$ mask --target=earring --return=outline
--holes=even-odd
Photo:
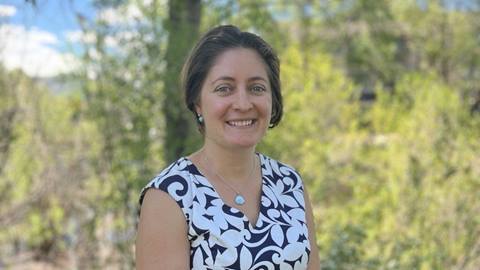
[[[204,120],[203,116],[199,114],[197,116],[197,120],[199,124],[203,124]]]

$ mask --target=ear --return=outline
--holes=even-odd
[[[198,103],[196,104],[195,105],[195,111],[197,114],[198,115],[202,115],[202,111],[201,107],[199,103]]]

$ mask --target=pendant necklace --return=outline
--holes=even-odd
[[[215,171],[214,171],[212,167],[211,173],[212,172],[226,185],[232,190],[234,191],[236,195],[235,194],[234,200],[235,204],[240,205],[246,204],[245,203],[246,201],[243,195],[236,189],[226,181],[225,181],[223,177]],[[254,169],[255,169],[255,157],[254,157],[251,170],[248,179],[249,179],[252,177]],[[205,153],[203,155],[205,163],[211,165]]]

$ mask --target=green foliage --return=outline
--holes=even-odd
[[[378,268],[378,262],[374,260],[363,261],[364,251],[362,248],[362,244],[366,237],[364,229],[350,224],[340,228],[335,226],[331,232],[323,233],[319,238],[330,243],[331,243],[326,256],[322,263],[322,269],[328,270],[347,269],[369,269]]]
[[[480,106],[480,63],[478,10],[447,8],[443,1],[426,1],[425,5],[413,0],[375,1],[371,0],[301,1],[223,1],[209,0],[203,2],[200,32],[220,23],[232,23],[262,35],[278,50],[281,60],[284,118],[278,127],[269,131],[258,150],[293,166],[299,170],[312,199],[323,269],[477,269],[480,264],[480,211],[480,119],[476,106]],[[69,78],[80,83],[65,95],[55,95],[38,82],[19,72],[0,70],[0,249],[1,257],[14,258],[17,251],[34,253],[36,257],[54,260],[65,256],[77,262],[77,269],[132,268],[138,196],[141,187],[166,164],[166,122],[170,113],[164,111],[166,92],[165,78],[170,77],[169,85],[175,85],[178,72],[167,73],[167,62],[182,64],[182,55],[167,50],[173,29],[168,23],[168,7],[166,1],[133,1],[104,0],[93,2],[98,12],[111,8],[123,16],[120,24],[111,24],[101,17],[82,25],[85,32],[95,37],[93,42],[86,42],[82,53],[83,69]],[[199,141],[181,138],[185,149],[192,149]],[[180,34],[175,36],[185,47],[191,40]],[[131,9],[137,10],[140,17],[128,18]],[[373,99],[361,101],[365,93],[375,94]],[[182,104],[172,104],[174,110],[181,111]],[[187,7],[178,7],[179,14],[186,11]]]
[[[60,205],[59,200],[53,197],[50,201],[31,212],[28,217],[28,223],[29,227],[25,236],[28,241],[28,243],[32,249],[38,249],[39,251],[48,253],[52,251],[52,249],[60,249],[54,251],[61,251],[64,247],[63,243],[58,238],[62,236],[64,229],[64,210]]]
[[[293,46],[285,51],[282,57],[282,82],[285,102],[284,111],[285,115],[280,125],[269,133],[265,140],[265,144],[269,152],[280,159],[290,163],[302,171],[305,180],[313,185],[332,185],[331,188],[336,188],[337,183],[332,177],[339,172],[327,170],[329,162],[341,163],[341,154],[329,161],[328,152],[330,148],[337,148],[335,143],[338,139],[339,131],[348,130],[352,128],[350,120],[359,112],[354,97],[353,84],[333,67],[331,58],[327,54],[321,53],[313,54],[308,56],[308,69],[305,68],[302,55],[298,48]],[[328,192],[323,194],[321,189],[315,189],[312,196],[317,199],[324,196],[328,196]],[[286,152],[284,145],[292,146]],[[328,172],[319,176],[318,171]],[[320,181],[319,177],[324,177],[325,181]]]
[[[66,220],[75,215],[77,204],[71,197],[80,199],[78,187],[82,186],[83,177],[87,177],[92,173],[84,159],[84,155],[92,154],[89,148],[88,135],[94,137],[95,131],[91,131],[85,136],[85,126],[89,124],[80,120],[78,114],[82,103],[75,95],[55,96],[42,86],[20,72],[5,73],[1,76],[9,76],[12,81],[16,82],[12,87],[9,98],[17,101],[13,105],[17,113],[10,123],[12,129],[13,139],[9,141],[7,151],[2,154],[7,156],[0,179],[2,190],[0,213],[0,242],[5,243],[13,242],[21,247],[25,246],[32,250],[37,258],[53,258],[64,252],[66,247],[63,237],[69,233]]]
[[[480,206],[477,198],[480,194],[478,163],[480,143],[469,136],[480,133],[479,119],[472,119],[457,92],[441,83],[436,76],[417,73],[409,74],[400,79],[393,91],[377,90],[378,99],[371,107],[361,108],[353,100],[353,87],[346,77],[334,69],[329,58],[321,53],[309,56],[309,70],[303,70],[298,50],[291,48],[283,56],[283,73],[286,115],[281,125],[267,136],[264,149],[300,169],[314,199],[319,226],[318,237],[325,269],[449,269],[463,264],[472,266],[478,264],[478,259],[467,258],[464,254],[471,253],[479,239],[474,230],[480,225],[475,217]]]

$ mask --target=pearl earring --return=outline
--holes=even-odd
[[[203,116],[199,114],[198,113],[197,119],[198,123],[203,124],[204,120]]]

